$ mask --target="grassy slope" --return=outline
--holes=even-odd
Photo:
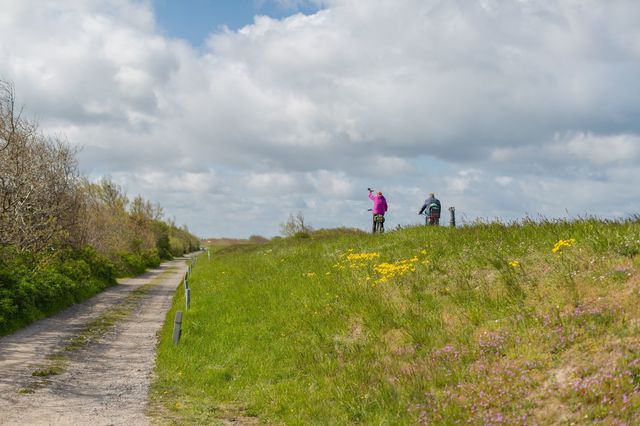
[[[505,226],[493,224],[461,228],[411,228],[379,236],[351,234],[276,241],[260,246],[229,248],[214,254],[210,263],[202,256],[191,281],[192,309],[185,314],[183,337],[179,347],[171,346],[171,323],[175,310],[184,308],[183,292],[179,291],[162,336],[158,357],[158,378],[152,394],[164,420],[205,424],[230,418],[292,424],[323,423],[373,423],[380,424],[451,423],[459,419],[479,423],[564,422],[606,419],[607,423],[640,422],[640,302],[639,274],[640,223],[615,224],[586,221],[577,223],[556,223]],[[551,250],[559,240],[576,239],[555,253]]]

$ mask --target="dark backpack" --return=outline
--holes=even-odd
[[[428,207],[428,209],[430,217],[435,218],[439,218],[440,216],[440,206],[436,203],[431,203]]]

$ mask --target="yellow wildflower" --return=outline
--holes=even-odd
[[[552,248],[552,252],[555,253],[562,252],[562,251],[565,247],[569,247],[573,246],[576,242],[576,240],[572,238],[573,239],[569,239],[563,240],[562,239],[555,243],[554,247]]]
[[[378,273],[379,276],[378,283],[383,283],[394,277],[403,275],[409,272],[415,271],[415,267],[413,266],[412,259],[404,259],[391,263],[385,262],[374,266],[374,270]]]
[[[339,256],[347,258],[333,265],[334,268],[343,269],[348,266],[353,269],[363,268],[367,266],[367,262],[377,258],[380,256],[378,252],[374,252],[352,253],[353,249],[349,249],[347,253],[343,253]]]
[[[347,256],[347,260],[351,262],[365,261],[372,260],[379,257],[379,253],[373,252],[365,252],[363,253],[356,253],[350,254]]]
[[[507,264],[510,264],[508,265],[514,268],[518,268],[520,266],[520,262],[516,260],[512,261],[511,261]]]

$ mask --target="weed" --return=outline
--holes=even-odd
[[[61,374],[63,370],[63,366],[61,365],[52,365],[54,366],[50,366],[42,368],[37,369],[32,372],[32,376],[37,377],[45,377],[53,375],[57,375]]]

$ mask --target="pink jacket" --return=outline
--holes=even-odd
[[[369,198],[373,201],[373,205],[372,214],[377,215],[375,214],[380,214],[384,215],[387,210],[387,204],[386,200],[383,195],[374,195],[371,191],[369,194]]]

